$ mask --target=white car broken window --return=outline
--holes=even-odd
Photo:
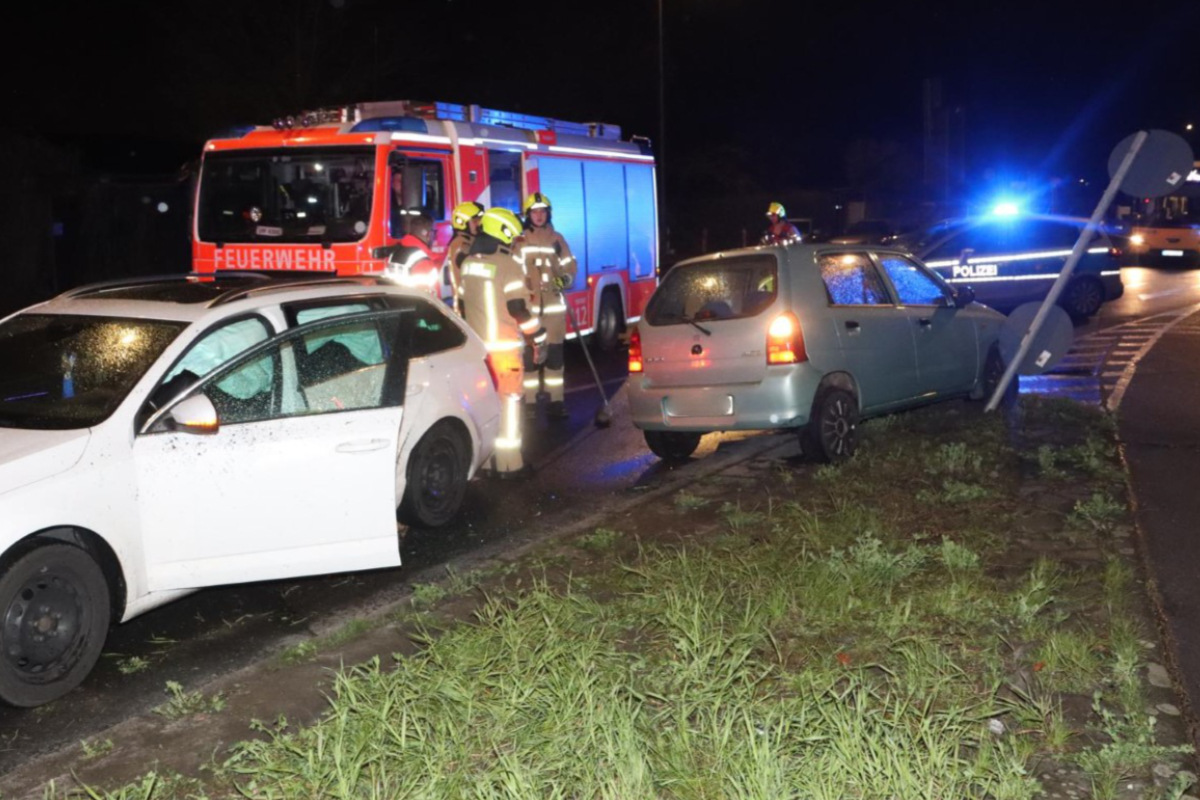
[[[363,330],[359,327],[351,329],[335,329],[336,333],[328,333],[305,339],[308,354],[314,354],[325,344],[334,342],[347,348],[352,356],[365,365],[381,363],[383,356],[383,352],[377,335]],[[296,313],[297,325],[344,315],[368,311],[370,307],[364,303],[358,303],[305,309]]]
[[[257,318],[247,318],[229,324],[208,333],[193,346],[166,376],[164,384],[188,371],[197,378],[207,374],[270,336],[270,332],[263,321]],[[237,371],[230,374],[217,384],[222,391],[236,398],[246,399],[261,393],[265,385],[269,385],[272,373],[264,366]]]

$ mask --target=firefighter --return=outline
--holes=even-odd
[[[564,344],[566,333],[566,302],[564,292],[576,280],[577,264],[564,237],[554,229],[551,219],[552,209],[550,199],[539,191],[528,196],[523,206],[525,231],[518,244],[518,254],[530,284],[534,309],[541,317],[548,334],[546,362],[540,369],[535,370],[526,362],[525,396],[531,411],[536,411],[536,402],[542,394],[549,399],[548,417],[562,419],[568,416],[564,400]]]
[[[766,214],[769,224],[761,239],[761,244],[774,245],[800,242],[802,238],[799,230],[786,219],[786,211],[783,205],[777,202],[771,202],[768,207]]]
[[[472,241],[478,233],[480,221],[485,209],[475,202],[468,201],[459,204],[452,210],[452,225],[455,233],[447,248],[444,263],[447,269],[452,292],[452,306],[461,314],[460,290],[461,282],[461,266],[469,251]]]
[[[406,215],[409,220],[409,232],[403,236],[395,247],[389,259],[387,273],[396,282],[401,285],[426,291],[436,298],[440,300],[440,289],[438,282],[440,271],[433,261],[430,247],[433,225],[431,217],[416,209],[408,211]]]
[[[519,477],[527,474],[521,452],[521,432],[525,351],[537,353],[545,349],[546,332],[537,315],[529,306],[529,294],[522,268],[512,252],[512,245],[521,228],[520,220],[508,209],[491,208],[482,215],[479,230],[462,265],[461,276],[461,299],[464,319],[485,341],[497,380],[502,403],[499,435],[496,440],[492,468],[499,477]],[[536,365],[539,355],[530,360]]]

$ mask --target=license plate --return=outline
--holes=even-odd
[[[732,416],[734,412],[733,396],[716,392],[703,392],[698,394],[691,394],[671,395],[665,398],[665,409],[667,416],[674,418],[685,417],[713,417]]]
[[[1172,257],[1181,257],[1185,254],[1183,250],[1163,250],[1162,253],[1163,256]]]

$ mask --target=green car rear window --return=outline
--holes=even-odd
[[[772,254],[755,254],[682,265],[670,270],[648,304],[645,317],[648,324],[657,325],[742,318],[756,316],[772,304],[778,293],[778,262]]]

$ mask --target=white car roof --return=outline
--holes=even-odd
[[[203,319],[224,317],[251,309],[284,303],[344,296],[381,295],[414,296],[429,300],[429,294],[371,278],[323,278],[299,281],[272,279],[196,279],[193,275],[169,278],[93,284],[69,291],[40,304],[24,309],[20,313],[72,314],[192,322]]]

